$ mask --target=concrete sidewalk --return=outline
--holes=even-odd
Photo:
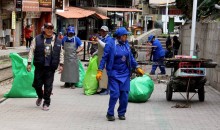
[[[191,103],[191,108],[170,108],[177,103],[186,103],[179,93],[174,93],[172,102],[166,101],[166,96],[165,92],[166,86],[165,84],[155,84],[155,89],[149,101],[145,103],[129,103],[126,115],[127,119],[123,121],[117,119],[113,122],[107,121],[105,117],[108,105],[109,96],[91,95],[93,96],[84,96],[82,88],[72,89],[61,89],[60,86],[64,84],[60,80],[60,75],[56,73],[54,82],[54,86],[51,104],[49,111],[42,111],[41,108],[35,105],[36,98],[10,98],[0,104],[0,129],[3,130],[75,130],[177,130],[184,130],[188,129],[193,130],[216,130],[220,129],[220,115],[219,111],[220,105],[220,94],[209,86],[206,86],[206,97],[205,102],[199,102],[197,93],[192,99]],[[115,115],[117,118],[117,111],[118,103],[115,110]]]
[[[6,50],[0,50],[0,59],[4,58],[8,58],[10,53],[14,53],[15,52],[20,54],[27,53],[29,52],[26,50],[26,46],[21,46],[19,47],[7,47]]]

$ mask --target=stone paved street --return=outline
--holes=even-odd
[[[219,110],[220,106],[220,93],[215,90],[210,86],[205,86],[206,90],[206,97],[205,102],[199,102],[197,93],[192,99],[191,103],[191,108],[171,108],[177,104],[185,104],[186,102],[179,93],[173,93],[173,101],[170,102],[166,101],[166,84],[155,84],[155,89],[150,99],[145,103],[129,103],[125,121],[118,120],[118,118],[113,122],[107,121],[105,117],[108,105],[109,96],[91,95],[93,96],[84,96],[82,88],[72,89],[61,89],[60,87],[63,83],[60,82],[60,75],[56,73],[55,77],[53,95],[51,96],[52,100],[49,111],[42,111],[41,108],[35,105],[36,98],[10,98],[0,103],[0,130],[187,130],[220,130],[220,114]],[[7,83],[2,85],[0,91],[7,91],[12,85]],[[150,65],[145,68],[142,64],[143,69],[147,72],[150,70]],[[8,54],[9,50],[4,52],[0,52],[0,55]],[[117,118],[117,109],[115,109],[115,115]],[[166,71],[169,75],[169,70]],[[24,47],[22,51],[25,51]],[[184,97],[185,93],[183,93]]]
[[[186,103],[179,93],[174,93],[173,97],[174,101],[168,102],[166,101],[165,94],[166,84],[155,84],[155,89],[149,101],[145,103],[129,103],[128,110],[126,115],[127,119],[123,121],[117,119],[113,122],[107,121],[105,117],[108,104],[108,100],[109,96],[102,96],[98,95],[88,96],[84,96],[82,88],[72,89],[61,89],[60,85],[64,84],[59,81],[61,75],[56,74],[51,106],[49,111],[42,111],[40,107],[35,106],[35,102],[36,98],[10,98],[0,104],[0,129],[3,130],[75,130],[144,130],[148,129],[151,130],[174,130],[178,129],[186,130],[184,129],[195,130],[215,130],[220,129],[220,114],[219,110],[220,106],[220,94],[209,86],[206,86],[206,98],[205,102],[199,102],[197,94],[196,94],[190,103],[192,108],[170,108],[177,103]]]

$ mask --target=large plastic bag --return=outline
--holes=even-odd
[[[87,95],[92,95],[96,93],[98,86],[98,82],[96,78],[96,76],[98,68],[98,56],[95,56],[90,59],[88,69],[87,69],[83,83],[84,93]]]
[[[135,102],[139,103],[142,102],[146,102],[150,97],[154,89],[154,83],[152,79],[148,76],[146,75],[141,76],[143,77],[137,77],[131,80],[130,84],[129,101],[130,102]]]
[[[78,64],[79,62],[79,82],[74,84],[76,85],[75,86],[79,88],[82,88],[83,86],[83,82],[85,75],[85,71],[83,66],[80,60],[79,60]]]
[[[27,59],[23,58],[16,53],[10,53],[10,55],[9,55],[12,62],[12,63],[13,81],[11,90],[7,93],[4,96],[4,97],[9,98],[33,98],[37,97],[35,89],[32,86],[33,81],[34,77],[34,73],[35,67],[32,65],[31,73],[26,70],[27,63]]]

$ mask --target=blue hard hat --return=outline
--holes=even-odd
[[[154,35],[150,35],[148,38],[148,42],[152,41],[154,37]]]
[[[75,30],[73,26],[69,26],[67,29],[67,33],[75,33]]]
[[[129,34],[127,30],[125,29],[127,28],[121,27],[117,29],[115,33],[116,36],[128,35]]]

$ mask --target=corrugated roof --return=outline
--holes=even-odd
[[[57,12],[55,13],[63,17],[68,18],[75,18],[77,19],[87,17],[96,13],[95,11],[87,10],[81,8],[75,7],[66,7],[64,11],[65,12]]]

